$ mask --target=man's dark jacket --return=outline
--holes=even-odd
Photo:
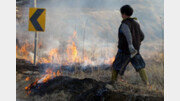
[[[132,18],[128,18],[124,20],[121,22],[121,24],[119,28],[118,39],[119,37],[118,47],[121,51],[122,49],[122,52],[126,54],[130,54],[127,41],[125,36],[124,35],[121,30],[121,26],[123,22],[124,23],[129,26],[130,32],[131,32],[133,45],[134,47],[138,52],[139,53],[141,42],[142,40],[143,42],[144,36],[144,35],[141,29],[140,30],[140,25]]]

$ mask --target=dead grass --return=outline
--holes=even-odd
[[[162,92],[163,94],[164,90],[164,57],[163,53],[158,53],[160,54],[156,54],[152,57],[155,57],[145,61],[146,63],[146,68],[145,68],[148,78],[149,82],[151,86],[151,89]],[[111,77],[111,70],[96,70],[98,71],[94,71],[91,73],[86,73],[82,72],[78,73],[70,74],[66,75],[69,76],[82,79],[85,78],[92,78],[96,80],[106,82],[110,81]],[[124,77],[124,79],[127,83],[132,84],[138,86],[142,86],[143,84],[143,83],[139,75],[135,70],[131,64],[129,64],[126,71],[125,72],[123,79]]]
[[[147,93],[148,92],[160,92],[163,96],[164,90],[164,59],[163,55],[160,56],[156,54],[153,59],[149,60],[146,60],[146,70],[150,84],[151,85],[150,88],[145,87],[142,82],[139,75],[132,66],[133,65],[129,64],[126,71],[125,70],[124,80],[128,83],[121,83],[119,80],[115,87],[115,91],[123,90],[122,85],[125,87],[130,88],[132,89],[130,90],[141,89],[141,92]],[[17,101],[22,101],[26,100],[27,101],[40,101],[38,100],[47,101],[52,101],[50,100],[57,101],[67,101],[69,98],[69,101],[71,96],[68,92],[62,91],[57,93],[47,94],[43,96],[28,96],[25,91],[24,89],[25,87],[26,86],[34,81],[39,75],[32,75],[27,73],[27,74],[16,73],[16,93]],[[93,72],[91,73],[86,73],[81,71],[79,72],[74,73],[62,74],[65,76],[69,76],[73,78],[77,78],[81,79],[86,78],[92,78],[98,81],[101,81],[106,82],[110,81],[111,75],[111,69],[107,70],[97,69],[99,70],[93,70]],[[29,81],[25,81],[26,76],[27,77],[31,77]]]

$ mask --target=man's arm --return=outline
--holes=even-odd
[[[127,25],[123,23],[121,27],[121,29],[127,40],[128,45],[130,53],[131,53],[131,58],[135,56],[137,53],[137,52],[134,48],[132,41],[132,35],[128,26],[129,25]]]
[[[121,27],[121,29],[127,40],[128,46],[132,46],[133,45],[132,42],[132,36],[129,28],[127,24],[123,23]]]

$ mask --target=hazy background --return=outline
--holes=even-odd
[[[46,27],[45,32],[39,32],[39,42],[42,43],[42,47],[39,50],[38,55],[40,56],[48,53],[50,49],[54,48],[58,48],[60,54],[66,54],[65,52],[68,44],[71,44],[70,40],[72,39],[75,43],[78,51],[78,55],[82,57],[84,49],[86,55],[91,59],[95,59],[95,61],[102,62],[108,58],[115,56],[117,50],[118,34],[118,29],[122,19],[119,10],[122,5],[128,4],[132,6],[134,10],[132,17],[137,17],[143,31],[145,35],[145,39],[142,44],[141,51],[144,58],[147,59],[154,57],[154,53],[155,54],[159,52],[163,53],[164,31],[163,33],[164,27],[164,0],[37,0],[37,8],[46,8]],[[33,7],[33,0],[30,0],[29,3],[23,6],[23,14],[21,19],[16,21],[16,27],[17,31],[16,36],[19,40],[21,45],[26,41],[33,44],[34,38],[34,32],[28,32],[28,15],[29,7]],[[76,38],[72,38],[74,30],[77,32]]]

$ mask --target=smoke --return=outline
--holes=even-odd
[[[83,55],[87,55],[91,60],[95,60],[97,62],[94,64],[101,63],[110,58],[115,56],[117,50],[118,32],[118,28],[121,22],[121,16],[119,12],[120,7],[125,4],[131,5],[134,9],[134,16],[138,18],[141,25],[142,29],[145,34],[145,43],[142,47],[142,50],[148,47],[154,47],[159,41],[163,41],[163,35],[162,31],[163,21],[164,16],[163,13],[163,0],[153,0],[149,1],[143,0],[85,0],[37,0],[37,8],[46,8],[46,27],[45,32],[39,32],[39,40],[42,44],[42,48],[39,49],[38,56],[41,56],[48,53],[52,48],[58,48],[61,55],[62,54],[66,54],[67,45],[72,43],[68,41],[72,38],[74,30],[77,32],[76,36],[73,40],[75,43],[78,51],[78,55],[83,58]],[[33,3],[31,0],[30,3],[25,6],[23,12],[22,22],[17,21],[16,27],[17,31],[17,37],[22,44],[26,40],[33,44],[34,36],[34,32],[28,32],[28,7],[33,7]],[[159,47],[159,43],[155,50],[162,50],[161,45],[163,45],[161,42]],[[148,43],[152,43],[152,41],[155,43],[151,46],[147,46]]]

